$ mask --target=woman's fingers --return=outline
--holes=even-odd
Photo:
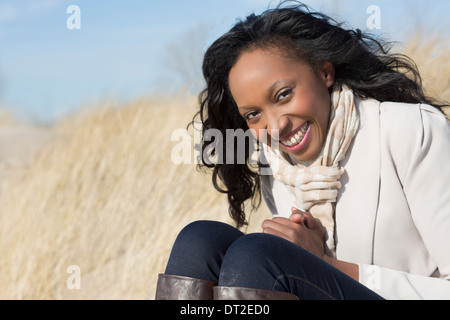
[[[301,223],[307,226],[308,221],[310,217],[312,217],[309,213],[305,212],[293,207],[291,210],[290,222],[291,221],[297,223]]]
[[[283,226],[287,226],[290,222],[288,219],[284,218],[277,218],[279,217],[269,220],[265,220],[262,224],[263,232],[265,229],[269,229],[280,230]]]
[[[305,215],[301,211],[297,210],[295,211],[293,211],[289,219],[291,221],[295,223],[304,223],[305,219]]]
[[[269,227],[265,227],[267,228],[263,228],[263,233],[264,233],[276,236],[283,238],[287,240],[290,240],[287,235],[280,231],[276,229]]]
[[[312,229],[318,226],[315,219],[309,212],[305,212],[293,207],[292,209],[292,213],[290,217],[290,221],[297,223],[303,223],[307,228]]]

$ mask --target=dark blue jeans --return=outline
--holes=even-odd
[[[218,222],[208,221],[198,221],[190,224],[181,231],[176,240],[171,252],[165,273],[171,275],[176,275],[218,282],[218,286],[241,287],[246,287],[277,291],[283,291],[291,293],[305,300],[336,299],[361,300],[380,299],[382,298],[358,282],[302,248],[282,238],[262,233],[258,233],[245,235],[237,229],[229,225]]]

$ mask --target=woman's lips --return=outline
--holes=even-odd
[[[304,124],[298,129],[291,134],[286,138],[282,140],[280,140],[280,143],[290,151],[297,151],[301,149],[306,143],[309,138],[310,134],[310,124],[311,123],[307,122]]]

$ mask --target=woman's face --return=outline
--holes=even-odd
[[[244,52],[231,70],[229,76],[229,82],[230,90],[242,116],[247,122],[249,129],[255,129],[259,141],[270,143],[271,139],[279,140],[279,150],[287,153],[296,160],[301,161],[314,160],[319,154],[322,149],[327,134],[331,103],[328,89],[334,84],[334,69],[331,63],[322,63],[314,72],[304,61],[294,61],[277,53],[273,50],[256,49]],[[269,136],[265,139],[259,136],[261,129],[266,129]]]

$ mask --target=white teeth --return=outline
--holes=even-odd
[[[305,124],[307,125],[302,126],[301,130],[300,130],[289,140],[287,140],[281,141],[281,143],[290,147],[294,146],[300,143],[303,139],[306,133],[309,128],[309,123]]]

